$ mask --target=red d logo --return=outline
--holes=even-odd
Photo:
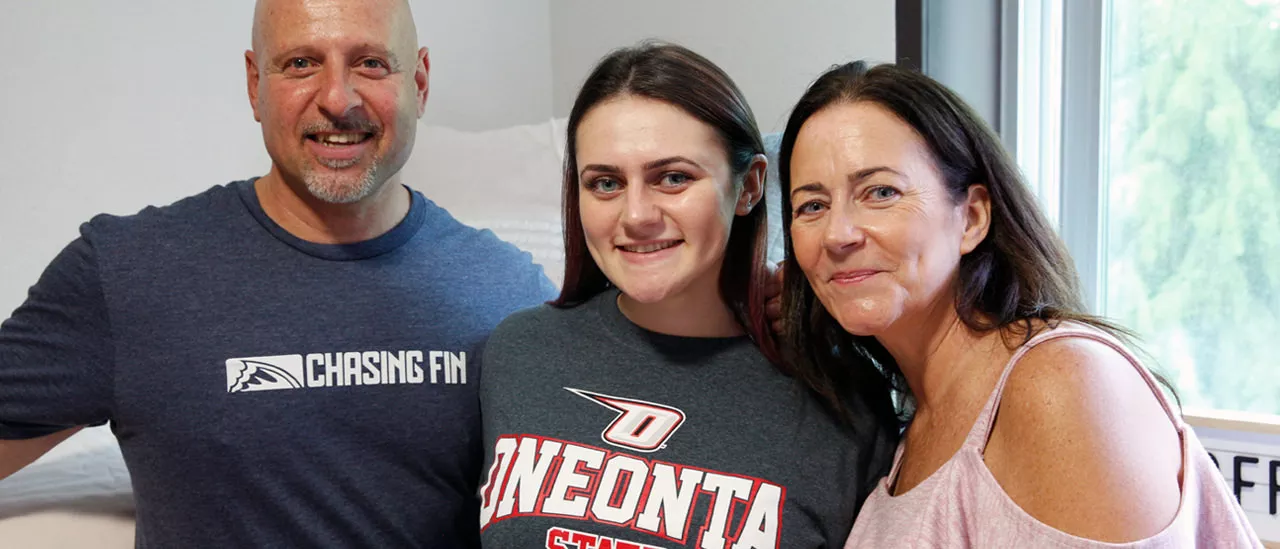
[[[619,414],[602,433],[602,439],[609,444],[647,453],[660,450],[684,421],[685,415],[681,410],[668,406],[637,400],[595,393],[583,390],[565,387],[565,389],[611,410]]]

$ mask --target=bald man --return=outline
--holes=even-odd
[[[477,488],[482,460],[477,406],[478,350],[490,330],[509,313],[553,297],[554,288],[526,253],[459,222],[399,181],[428,95],[428,50],[419,49],[410,9],[402,0],[262,0],[255,10],[252,50],[245,53],[249,100],[273,165],[265,176],[221,185],[188,199],[126,217],[97,215],[48,267],[23,304],[0,330],[0,479],[21,468],[82,426],[109,423],[121,445],[136,490],[138,547],[477,547]]]

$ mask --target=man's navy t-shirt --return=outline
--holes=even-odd
[[[294,238],[264,214],[251,181],[241,181],[129,217],[97,216],[49,266],[24,303],[0,328],[0,438],[31,438],[73,426],[109,422],[119,441],[137,493],[138,547],[469,547],[477,544],[477,486],[482,458],[477,390],[479,349],[489,333],[507,314],[553,297],[554,288],[529,256],[487,232],[464,226],[415,191],[407,218],[379,238],[353,245],[319,245]]]

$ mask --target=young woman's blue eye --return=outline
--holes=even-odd
[[[691,176],[680,172],[671,172],[663,175],[661,182],[664,186],[677,187],[687,183],[693,179]]]
[[[599,178],[601,179],[592,180],[588,185],[588,189],[593,192],[609,193],[613,193],[621,190],[621,184],[616,180],[608,178]]]

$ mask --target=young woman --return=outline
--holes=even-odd
[[[777,355],[764,312],[765,259],[764,147],[752,114],[736,85],[709,60],[676,45],[651,44],[614,52],[599,63],[580,91],[569,118],[564,188],[567,272],[562,294],[554,303],[509,317],[487,342],[480,388],[486,450],[481,503],[482,543],[487,547],[574,547],[807,548],[840,546],[867,491],[886,470],[897,434],[867,411],[876,405],[888,410],[888,391],[875,403],[849,391],[825,402],[771,364]]]
[[[1070,259],[994,135],[955,94],[922,74],[888,65],[871,68],[859,62],[832,69],[813,84],[792,113],[782,140],[780,163],[788,238],[783,317],[793,346],[802,350],[801,371],[819,388],[832,372],[853,369],[885,374],[904,394],[909,423],[892,471],[867,500],[846,547],[1114,547],[1260,547],[1259,542],[1203,447],[1125,343],[1122,330],[1085,312]],[[873,356],[876,365],[847,359]]]

